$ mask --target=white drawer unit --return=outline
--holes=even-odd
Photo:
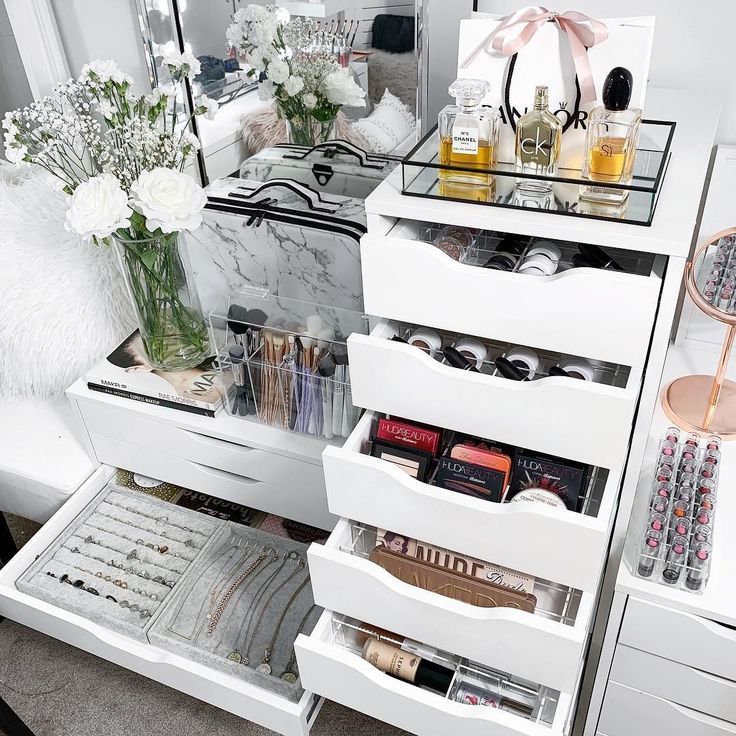
[[[732,681],[736,681],[736,631],[733,627],[679,610],[638,600],[632,597],[627,606],[619,638],[619,643],[666,658]],[[683,646],[677,646],[677,642],[682,642]]]
[[[606,695],[597,731],[604,736],[643,736],[654,733],[681,736],[731,736],[736,733],[736,725],[729,722],[610,680],[606,691]]]
[[[328,698],[413,733],[429,736],[447,736],[452,733],[467,736],[559,736],[565,732],[565,724],[570,711],[570,698],[559,694],[556,703],[550,703],[548,723],[535,722],[495,708],[467,706],[386,675],[361,658],[360,647],[340,635],[340,618],[326,610],[310,636],[301,635],[297,638],[296,647],[302,681],[307,688],[315,687]]]
[[[736,723],[736,682],[708,673],[687,665],[619,644],[616,649],[610,676],[612,680],[634,689],[643,691],[698,711],[703,712],[732,723]],[[675,657],[681,656],[682,649],[690,648],[683,645],[683,640],[679,639],[670,643],[671,649],[676,650]],[[699,640],[695,640],[693,648],[698,649]]]
[[[648,276],[588,268],[574,268],[546,277],[499,271],[457,262],[430,244],[410,235],[412,229],[417,236],[418,224],[399,220],[387,235],[367,234],[361,239],[361,264],[363,275],[365,309],[370,314],[485,337],[628,365],[641,364],[649,343],[660,291],[664,257],[655,259]]]
[[[321,699],[306,691],[298,702],[292,702],[261,688],[192,660],[110,630],[102,625],[19,591],[14,583],[33,562],[86,507],[104,487],[114,470],[103,465],[43,527],[0,572],[0,614],[34,629],[247,719],[286,736],[307,736],[321,705]]]
[[[315,601],[322,607],[403,635],[412,639],[561,691],[572,692],[578,677],[593,607],[593,594],[580,595],[556,585],[535,585],[538,609],[552,609],[547,613],[530,613],[509,608],[485,608],[472,605],[415,587],[396,578],[367,558],[375,543],[371,538],[371,530],[342,519],[325,545],[312,545],[309,552],[309,563]]]
[[[514,381],[502,377],[460,370],[440,362],[415,346],[390,340],[400,329],[394,322],[381,321],[369,335],[352,334],[348,342],[353,401],[358,406],[543,452],[611,469],[620,469],[630,438],[632,422],[640,389],[641,372],[632,368],[624,388],[587,381],[550,376],[533,381]]]
[[[432,486],[412,478],[392,464],[365,453],[375,421],[374,413],[367,412],[341,448],[331,447],[324,452],[324,467],[329,507],[332,513],[384,529],[398,529],[414,538],[589,592],[597,590],[620,483],[620,474],[597,470],[590,480],[585,514],[556,509],[539,504],[496,504]]]

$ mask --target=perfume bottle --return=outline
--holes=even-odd
[[[629,184],[632,179],[641,118],[641,110],[628,107],[632,95],[633,79],[631,73],[623,67],[616,67],[607,75],[602,92],[603,105],[592,109],[589,118],[583,169],[583,178],[602,183]],[[625,201],[629,193],[626,189],[610,189],[599,186],[586,185],[581,187],[580,199],[612,204],[619,204]]]
[[[537,86],[535,92],[534,108],[519,119],[516,132],[516,168],[518,172],[541,176],[555,176],[559,157],[562,132],[562,125],[559,119],[548,110],[548,88],[544,86]],[[552,182],[532,179],[517,179],[516,189],[533,193],[543,193],[552,191]]]
[[[439,169],[439,180],[475,185],[490,185],[494,177],[486,172],[495,167],[500,117],[497,111],[480,105],[490,88],[488,81],[473,79],[458,79],[449,86],[449,94],[456,98],[456,104],[447,106],[439,113],[439,163],[444,166],[460,166],[472,169],[477,168],[480,172]]]

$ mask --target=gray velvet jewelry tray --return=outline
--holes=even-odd
[[[158,646],[254,684],[296,702],[303,693],[296,666],[293,644],[298,632],[310,633],[322,611],[314,605],[308,574],[306,553],[307,545],[252,528],[228,522],[218,533],[206,552],[189,571],[149,630],[149,640]],[[215,610],[233,584],[268,550],[272,551],[236,588],[211,633],[207,616]],[[272,643],[274,648],[269,657],[270,674],[256,670],[265,660],[265,651]]]
[[[183,581],[183,575],[199,557],[205,555],[215,533],[225,523],[112,484],[107,485],[77,518],[59,536],[16,582],[17,588],[23,592],[84,617],[100,625],[142,641],[146,640],[146,631]],[[84,589],[59,581],[64,574],[73,581],[84,580]],[[163,552],[147,547],[146,543],[169,548]],[[88,592],[85,588],[93,588],[99,595]],[[127,558],[133,550],[137,550],[135,557]],[[169,585],[153,580],[160,577]],[[128,587],[113,584],[116,580]],[[125,568],[111,566],[110,561]],[[185,545],[188,538],[193,546]],[[84,541],[91,536],[94,542]]]

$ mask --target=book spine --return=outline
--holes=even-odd
[[[87,387],[91,390],[119,397],[153,405],[165,407],[210,417],[215,417],[215,410],[196,405],[187,404],[168,399],[141,394],[131,391],[88,382]]]

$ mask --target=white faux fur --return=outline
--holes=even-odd
[[[66,195],[51,190],[44,172],[2,164],[0,168],[0,398],[57,396],[132,331],[134,323],[129,299],[111,249],[82,242],[64,229]]]

